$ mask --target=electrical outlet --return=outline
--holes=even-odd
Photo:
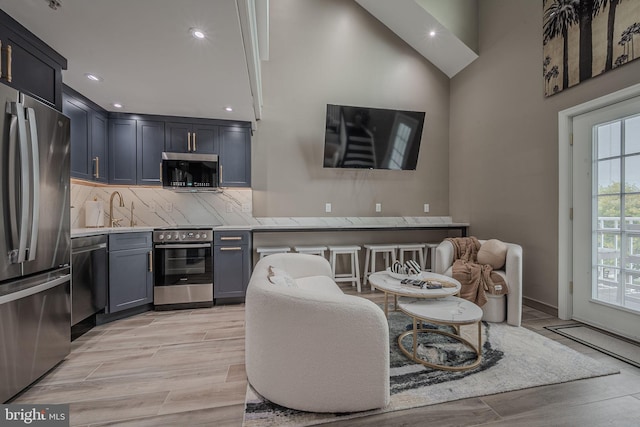
[[[163,209],[167,212],[172,212],[173,208],[173,206],[172,202],[166,202],[165,205],[165,209]]]
[[[157,205],[155,201],[151,201],[149,205],[149,209],[151,213],[155,213],[157,210]]]
[[[425,203],[424,206],[424,213],[429,213],[430,208],[429,204]]]
[[[232,213],[233,211],[233,204],[231,203],[227,203],[226,208],[226,212],[228,213]]]
[[[251,205],[247,203],[243,203],[242,206],[242,212],[246,213],[251,212]]]
[[[332,204],[330,203],[326,203],[325,206],[325,212],[327,213],[331,213],[332,211]]]
[[[381,207],[381,203],[376,203],[375,206],[375,212],[381,212],[382,208]]]

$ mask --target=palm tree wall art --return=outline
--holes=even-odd
[[[545,96],[550,96],[590,78],[614,69],[637,58],[640,54],[640,35],[640,0],[543,0],[543,75]]]

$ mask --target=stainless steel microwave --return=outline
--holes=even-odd
[[[218,155],[213,154],[180,153],[170,152],[162,152],[162,167],[161,176],[163,188],[178,191],[204,191],[217,189],[219,184],[219,178]]]

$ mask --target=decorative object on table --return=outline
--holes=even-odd
[[[435,370],[413,362],[405,356],[398,347],[397,338],[403,332],[413,327],[407,316],[399,312],[389,312],[389,332],[391,401],[385,408],[355,413],[319,413],[298,411],[273,404],[260,396],[248,385],[247,389],[243,427],[272,426],[288,426],[314,425],[419,407],[468,398],[488,395],[618,373],[617,368],[579,353],[571,348],[524,328],[515,328],[503,323],[493,324],[482,323],[483,352],[481,364],[475,369],[459,372]],[[448,351],[449,343],[436,334],[420,334],[420,352],[436,352],[445,364],[462,364],[477,357],[473,351]]]
[[[640,4],[636,1],[577,1],[543,0],[543,71],[545,96],[550,96],[593,77],[616,68],[638,58],[640,52],[634,47],[635,36],[640,35]]]
[[[399,261],[395,261],[397,262],[394,262],[391,268],[391,271],[396,274],[400,274],[403,275],[407,274],[406,270],[402,263],[399,262]]]
[[[406,273],[412,275],[416,275],[420,274],[422,270],[420,266],[416,261],[412,260],[409,260],[405,262],[404,266]]]

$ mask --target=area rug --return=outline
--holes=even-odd
[[[640,344],[614,335],[590,326],[582,324],[573,324],[569,325],[550,326],[546,328],[568,338],[637,367],[640,367]]]
[[[284,408],[263,398],[249,386],[247,390],[243,427],[270,426],[306,426],[435,404],[462,399],[618,373],[618,369],[604,364],[550,339],[521,327],[513,327],[503,323],[483,323],[483,362],[472,370],[457,372],[435,370],[413,362],[403,355],[397,346],[397,337],[404,331],[412,328],[410,318],[399,312],[389,312],[391,364],[390,368],[391,402],[386,408],[354,413],[311,413]],[[423,355],[439,358],[442,364],[464,364],[474,353],[445,340],[439,334],[421,334],[419,349]],[[411,342],[403,344],[410,348]]]

